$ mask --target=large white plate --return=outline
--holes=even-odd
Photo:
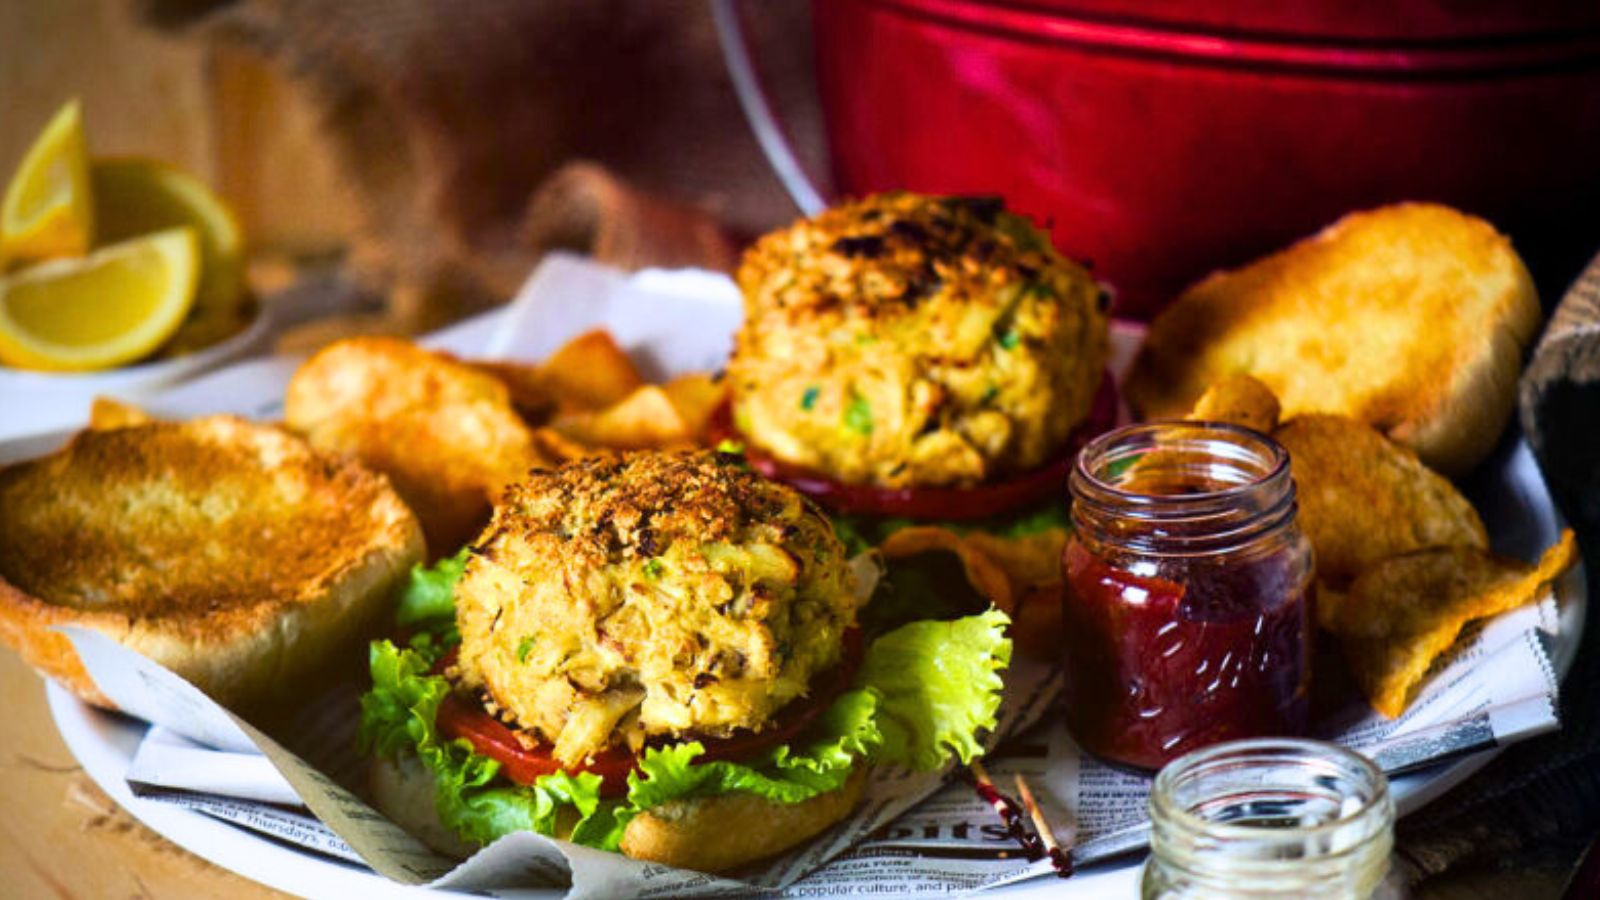
[[[52,682],[47,687],[49,707],[64,740],[91,778],[117,802],[147,826],[200,857],[279,890],[310,897],[413,897],[445,893],[402,887],[364,869],[316,857],[190,810],[133,796],[123,778],[147,726],[141,722],[95,710]],[[1527,559],[1554,541],[1561,524],[1526,444],[1520,441],[1497,459],[1499,465],[1467,486],[1496,538],[1496,550]],[[1087,898],[1135,896],[1139,862],[1133,860],[1086,868],[1069,881],[1044,880],[1020,884],[991,894],[1010,898],[1036,896]],[[1409,814],[1452,788],[1486,765],[1498,751],[1493,750],[1393,778],[1391,785],[1401,815]],[[1562,630],[1551,646],[1552,662],[1563,679],[1575,658],[1587,605],[1586,588],[1581,565],[1558,586]],[[518,894],[530,898],[559,897],[558,891],[526,891]]]
[[[146,724],[95,710],[53,683],[48,685],[49,707],[65,742],[95,782],[138,820],[194,854],[273,888],[309,897],[412,897],[442,893],[402,887],[363,868],[306,854],[285,845],[187,809],[133,796],[124,779]],[[1525,441],[1507,441],[1495,457],[1463,486],[1486,520],[1496,551],[1530,560],[1556,539],[1562,524]],[[992,894],[1007,897],[1040,896],[1086,898],[1135,896],[1139,863],[1133,860],[1088,867],[1066,882],[1047,879],[1016,885]],[[1483,767],[1498,752],[1492,750],[1393,778],[1392,787],[1400,813],[1406,815],[1446,792]],[[1557,586],[1562,628],[1549,649],[1558,674],[1564,678],[1575,657],[1587,605],[1586,584],[1580,566]],[[467,355],[506,348],[478,342],[480,336],[497,334],[487,317],[479,317],[429,341]],[[0,444],[0,464],[45,453],[63,439],[57,434]],[[1138,332],[1120,327],[1114,331],[1115,356],[1113,371],[1122,370],[1138,340]],[[555,340],[550,331],[581,330],[572,322],[553,329],[534,322],[545,341]],[[532,890],[506,895],[547,899],[560,893],[546,890]],[[243,401],[237,413],[272,414]],[[267,361],[247,366],[280,366],[279,362]]]
[[[163,390],[260,350],[276,326],[271,310],[263,308],[258,311],[249,326],[225,340],[195,352],[170,359],[151,361],[102,372],[78,373],[45,373],[0,367],[0,440],[67,427],[85,420],[94,397],[102,395],[139,402]]]

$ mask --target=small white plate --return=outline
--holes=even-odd
[[[146,362],[101,372],[79,373],[48,373],[0,367],[0,440],[81,425],[86,419],[94,397],[104,395],[135,402],[260,349],[273,326],[269,312],[260,308],[249,326],[236,335],[198,351],[170,359]]]

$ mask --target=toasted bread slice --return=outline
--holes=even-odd
[[[1428,465],[1451,476],[1462,473],[1481,460],[1497,441],[1512,407],[1523,351],[1536,334],[1540,319],[1538,299],[1528,272],[1506,238],[1482,220],[1440,205],[1407,203],[1349,215],[1318,234],[1237,270],[1215,273],[1188,289],[1154,321],[1124,391],[1130,403],[1143,418],[1180,418],[1211,383],[1238,372],[1256,376],[1280,398],[1285,419],[1307,412],[1337,413],[1357,418],[1416,451]]]
[[[77,625],[97,629],[181,675],[224,704],[243,706],[293,690],[296,680],[376,627],[399,582],[422,554],[422,536],[415,518],[383,478],[354,464],[315,452],[301,440],[273,427],[221,415],[182,423],[147,423],[81,433],[54,455],[0,469],[0,640],[92,703],[110,705],[85,673],[69,641],[52,626]]]
[[[511,393],[501,379],[444,354],[432,352],[401,339],[371,337],[342,340],[320,351],[297,370],[288,387],[285,404],[286,425],[317,448],[353,456],[367,466],[389,476],[402,497],[421,519],[432,556],[452,554],[486,525],[493,500],[504,485],[520,479],[529,469],[550,465],[537,449],[532,431],[516,412]]]
[[[106,430],[154,422],[156,418],[140,407],[114,398],[103,396],[96,396],[93,400],[90,411],[88,427],[97,430]]]

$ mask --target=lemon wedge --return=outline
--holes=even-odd
[[[26,154],[8,186],[0,207],[0,262],[28,261],[81,254],[88,252],[93,238],[93,210],[90,194],[89,160],[80,104],[72,100],[55,115]]]
[[[243,283],[243,242],[240,228],[231,209],[200,179],[165,162],[136,158],[93,159],[90,168],[95,222],[99,243],[106,244],[121,242],[166,229],[185,226],[194,230],[202,257],[201,275],[195,298],[195,315],[233,313],[239,305]]]
[[[193,305],[201,264],[200,246],[191,228],[178,228],[107,247],[84,258],[49,261],[0,279],[0,362],[17,367],[59,371],[86,371],[123,365],[151,354],[177,331]]]

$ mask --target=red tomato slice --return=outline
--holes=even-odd
[[[809,697],[791,702],[761,732],[742,732],[726,738],[683,738],[700,740],[706,751],[697,761],[744,760],[788,741],[801,732],[847,688],[861,660],[863,649],[859,631],[851,628],[843,637],[844,652],[840,664],[818,678]],[[555,759],[548,744],[525,748],[514,732],[471,699],[452,693],[440,704],[436,725],[447,738],[468,740],[477,752],[500,762],[504,773],[515,783],[530,785],[538,778],[567,768]],[[627,792],[626,777],[636,766],[636,755],[624,748],[608,748],[567,771],[590,772],[602,777],[601,795],[619,796]],[[444,671],[456,658],[453,650],[436,664],[435,672]]]
[[[731,423],[731,408],[726,402],[715,414],[709,428],[712,444],[731,438],[746,444],[745,456],[751,467],[767,477],[787,483],[836,514],[910,518],[921,521],[975,521],[1015,512],[1053,496],[1065,499],[1066,483],[1079,449],[1089,441],[1116,426],[1118,395],[1109,373],[1103,376],[1087,417],[1071,434],[1058,457],[1037,469],[1000,481],[968,487],[924,487],[890,488],[839,483],[820,473],[774,459],[749,446]]]
[[[449,738],[468,740],[477,752],[500,762],[504,774],[517,784],[530,785],[539,777],[562,771],[563,767],[551,754],[549,746],[541,744],[530,749],[523,746],[511,729],[492,716],[480,705],[457,694],[450,694],[440,705],[436,722],[440,732]],[[596,754],[582,765],[574,768],[573,772],[591,772],[602,777],[602,794],[610,797],[626,793],[626,776],[635,766],[635,755],[625,749],[611,748]]]

